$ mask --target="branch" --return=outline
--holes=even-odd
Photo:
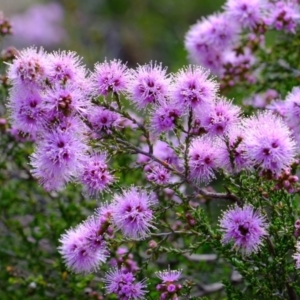
[[[229,192],[225,193],[218,193],[208,192],[204,189],[199,188],[195,183],[190,180],[182,173],[177,170],[169,164],[164,161],[161,160],[155,156],[151,153],[144,151],[141,149],[133,145],[129,142],[123,140],[119,138],[116,138],[116,141],[126,146],[135,151],[135,152],[146,156],[157,162],[163,166],[170,171],[182,178],[184,182],[185,182],[194,188],[198,194],[199,194],[205,198],[210,199],[221,199],[228,200],[241,204],[242,202],[238,197],[233,194]]]

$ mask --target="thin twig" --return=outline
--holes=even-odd
[[[240,199],[236,196],[235,195],[228,192],[229,193],[221,193],[207,192],[206,190],[202,189],[195,184],[195,183],[190,180],[182,173],[177,170],[169,164],[166,162],[161,160],[155,156],[151,153],[144,151],[141,149],[131,144],[131,143],[118,138],[116,138],[116,141],[132,149],[133,150],[137,153],[142,154],[148,157],[162,165],[167,169],[182,178],[184,182],[185,182],[194,188],[198,194],[199,194],[205,198],[214,199],[220,199],[229,200],[237,203],[240,204],[242,203]]]

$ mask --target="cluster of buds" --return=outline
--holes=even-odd
[[[126,270],[127,272],[136,273],[139,269],[137,265],[136,261],[133,260],[133,255],[132,253],[128,253],[128,249],[124,247],[119,247],[116,252],[117,257],[112,259],[110,263],[114,267],[122,268],[122,270]]]
[[[0,132],[5,132],[7,128],[7,120],[4,118],[0,118]]]
[[[298,189],[298,187],[296,185],[298,181],[298,176],[294,175],[291,174],[290,170],[284,170],[278,179],[278,181],[275,187],[276,190],[283,189],[290,193],[295,193]]]
[[[8,19],[5,18],[3,12],[0,11],[0,35],[4,36],[12,34],[12,28],[11,24],[8,20]]]
[[[299,219],[297,220],[296,221],[294,225],[295,229],[294,234],[295,237],[299,237],[300,235],[300,220]]]
[[[243,55],[235,62],[228,62],[223,65],[224,69],[224,71],[223,75],[221,79],[221,84],[220,86],[222,90],[229,88],[235,85],[240,82],[246,82],[253,83],[255,80],[251,72],[251,60],[247,57]]]
[[[186,220],[188,224],[188,227],[194,227],[196,225],[196,221],[194,217],[192,216],[190,212],[187,212],[185,215]]]
[[[2,88],[7,89],[9,88],[9,81],[7,76],[5,75],[0,74],[0,87],[4,87]]]
[[[12,62],[15,58],[16,57],[18,52],[16,48],[12,46],[2,50],[1,55],[1,60],[4,62]]]
[[[178,300],[180,291],[182,289],[182,285],[178,283],[177,282],[180,276],[182,271],[180,270],[172,270],[168,269],[161,272],[156,272],[156,276],[160,278],[163,282],[162,283],[157,285],[156,288],[161,294],[159,299],[162,300]]]

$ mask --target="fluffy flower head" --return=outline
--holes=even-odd
[[[277,30],[283,30],[287,32],[294,33],[295,33],[296,27],[300,22],[300,12],[299,5],[296,1],[290,0],[286,0],[288,1],[277,1],[272,4],[269,9],[270,14],[268,18],[268,24],[272,26]]]
[[[195,139],[192,143],[189,150],[189,161],[190,179],[194,180],[197,182],[202,182],[207,183],[211,181],[215,176],[215,172],[219,166],[218,161],[218,149],[217,145],[214,140],[204,137],[200,137],[202,138]]]
[[[225,5],[225,9],[228,14],[228,16],[234,20],[243,27],[246,28],[254,29],[256,25],[260,24],[263,20],[263,10],[265,7],[266,0],[228,0]]]
[[[289,125],[294,126],[300,125],[300,88],[296,87],[288,94],[284,103],[285,111],[285,115],[289,124]]]
[[[44,134],[44,139],[39,142],[35,151],[31,158],[31,164],[33,167],[33,175],[38,178],[43,186],[48,190],[56,190],[62,188],[66,182],[67,182],[72,178],[77,176],[85,157],[85,153],[87,150],[87,145],[74,134],[68,131],[62,131],[58,130]]]
[[[40,130],[45,123],[45,109],[43,106],[43,98],[38,89],[28,89],[21,87],[11,90],[9,107],[11,111],[11,117],[13,125],[18,128],[22,129],[23,132],[28,133],[34,135]]]
[[[172,96],[176,102],[180,105],[184,105],[188,108],[192,108],[201,107],[211,104],[215,100],[218,89],[218,85],[213,79],[209,78],[209,72],[200,67],[190,65],[186,68],[181,70],[175,75],[173,88],[172,91]]]
[[[246,151],[244,141],[245,134],[243,128],[239,126],[231,128],[227,135],[226,135],[225,139],[219,140],[218,145],[219,143],[219,163],[222,168],[228,172],[238,172],[244,169],[248,169],[252,166],[252,162],[245,154]]]
[[[239,116],[241,112],[240,108],[234,105],[226,99],[223,98],[219,99],[211,105],[202,110],[199,108],[198,112],[200,119],[201,125],[209,134],[213,136],[224,135],[229,129],[237,124],[239,120]]]
[[[109,185],[113,182],[114,178],[111,174],[108,169],[107,163],[106,161],[107,159],[105,154],[94,154],[87,157],[80,175],[79,177],[81,182],[84,186],[90,195],[94,195],[107,189]]]
[[[129,85],[128,90],[129,96],[134,103],[141,109],[146,107],[149,104],[153,104],[165,100],[168,95],[168,89],[170,84],[170,80],[166,73],[166,68],[163,68],[161,64],[151,62],[148,64],[140,66],[135,70],[131,70],[131,76]]]
[[[58,82],[63,84],[73,82],[71,83],[78,84],[85,79],[86,73],[85,69],[81,64],[82,58],[78,56],[75,52],[69,51],[60,51],[49,54],[49,78],[52,83],[56,83]]]
[[[68,268],[76,273],[89,273],[98,269],[99,264],[105,262],[107,258],[107,252],[104,241],[102,236],[98,234],[99,228],[99,224],[95,218],[91,217],[90,219],[73,229],[68,230],[65,234],[63,234],[60,240],[61,245],[59,248],[59,252],[61,253]]]
[[[169,131],[175,128],[175,126],[176,122],[181,115],[182,113],[182,107],[181,107],[176,103],[164,101],[163,101],[157,105],[156,106],[152,112],[151,119],[151,127],[155,133],[160,134],[158,133]]]
[[[257,252],[263,241],[263,239],[267,234],[267,226],[265,221],[265,217],[260,214],[259,212],[255,211],[253,207],[249,205],[245,205],[243,208],[236,206],[230,209],[224,213],[220,221],[220,228],[223,233],[223,237],[222,242],[225,244],[233,242],[234,244],[234,248],[238,250],[245,254],[250,254],[254,252]]]
[[[128,85],[128,72],[126,66],[119,60],[113,60],[109,62],[105,61],[102,63],[95,65],[95,70],[91,77],[92,83],[93,81],[94,93],[97,95],[107,95],[111,91],[115,93],[122,93],[127,89]]]
[[[35,48],[28,48],[19,52],[15,60],[9,66],[8,73],[8,77],[13,83],[22,84],[34,84],[41,85],[48,75],[49,71],[49,67],[47,54],[42,49],[38,50]]]
[[[133,273],[126,271],[128,270],[114,268],[107,272],[104,279],[107,294],[115,293],[118,297],[118,299],[125,300],[141,300],[146,299],[144,295],[148,292],[144,289],[146,288],[146,284],[145,280],[139,282],[135,282],[135,278]]]
[[[290,131],[281,118],[276,116],[269,112],[265,112],[249,119],[245,123],[245,144],[247,157],[257,165],[264,171],[270,171],[275,175],[280,175],[282,170],[290,166],[294,159],[295,155],[295,141],[292,139]]]
[[[155,275],[163,281],[163,283],[179,281],[177,280],[180,278],[182,271],[183,270],[173,270],[167,269],[169,270],[160,271],[155,273]]]
[[[151,228],[154,228],[153,223],[153,213],[151,209],[151,206],[157,203],[157,199],[155,198],[154,194],[149,194],[145,191],[133,187],[128,190],[123,192],[123,194],[114,196],[113,205],[113,222],[118,229],[120,229],[125,237],[136,240],[145,238],[149,233]]]

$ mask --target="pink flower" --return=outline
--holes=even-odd
[[[183,270],[173,270],[167,269],[169,270],[160,271],[155,273],[157,277],[161,279],[163,282],[163,283],[179,281],[177,280],[180,278],[182,271]]]
[[[92,154],[86,158],[79,176],[80,182],[83,184],[89,195],[93,196],[100,192],[106,190],[110,184],[114,181],[113,175],[109,172],[106,160],[106,154]]]
[[[267,227],[265,217],[258,212],[257,213],[251,205],[247,205],[242,208],[237,206],[230,209],[224,213],[220,221],[220,228],[223,233],[223,237],[222,242],[225,244],[232,242],[234,243],[234,248],[241,251],[245,254],[250,254],[258,251],[262,243],[262,239],[267,235]]]
[[[172,90],[172,96],[175,102],[180,106],[184,105],[187,109],[192,108],[200,107],[202,108],[206,106],[211,104],[217,97],[218,85],[213,79],[209,78],[209,72],[200,67],[190,65],[186,68],[181,70],[176,74],[174,78],[174,82]]]
[[[168,101],[162,101],[157,105],[155,106],[152,112],[151,117],[151,129],[152,129],[154,133],[159,134],[163,132],[166,132],[174,129],[177,121],[182,114],[182,107],[176,103]]]
[[[201,137],[194,140],[191,144],[189,151],[189,158],[188,162],[190,175],[189,173],[189,178],[195,181],[200,182],[209,183],[215,176],[215,172],[219,166],[218,159],[218,153],[219,149],[215,141],[209,138],[205,137]]]
[[[122,93],[126,91],[128,87],[129,74],[126,67],[120,60],[114,60],[107,62],[106,60],[102,63],[97,63],[95,66],[95,70],[91,77],[93,83],[94,95],[107,95],[111,91],[115,93]]]
[[[9,66],[8,73],[8,77],[12,82],[14,84],[34,84],[38,86],[41,86],[49,75],[49,63],[47,54],[42,49],[32,48],[28,48],[23,50],[19,52],[16,58]]]
[[[220,98],[215,102],[203,109],[196,110],[196,116],[199,116],[200,123],[202,127],[206,130],[209,135],[214,136],[220,136],[225,134],[233,127],[239,122],[239,118],[241,113],[240,107],[234,105],[230,102],[224,98]]]
[[[83,80],[84,82],[86,75],[86,71],[82,64],[82,58],[78,56],[75,52],[69,51],[57,51],[49,54],[49,79],[51,83],[55,84],[60,83],[60,84],[71,83],[78,85],[80,85]]]
[[[107,252],[103,238],[103,237],[99,232],[101,225],[96,218],[92,217],[80,225],[73,229],[68,230],[65,234],[63,234],[60,240],[61,245],[59,248],[59,252],[61,253],[68,268],[76,273],[89,273],[97,270],[100,264],[105,262],[107,258]]]
[[[263,23],[264,13],[266,10],[266,0],[227,0],[224,8],[228,14],[228,16],[237,22],[241,26],[244,28],[248,28],[253,29],[259,24]]]
[[[131,239],[136,240],[143,239],[150,233],[150,229],[154,228],[153,223],[154,216],[151,207],[157,203],[157,199],[156,199],[154,194],[149,194],[145,191],[133,187],[119,195],[115,195],[113,202],[113,215],[112,213],[113,222],[118,230],[121,230],[124,236]]]
[[[287,126],[280,117],[278,117],[269,112],[264,112],[245,121],[244,125],[245,127],[245,139],[244,141],[247,159],[252,160],[254,164],[264,171],[269,171],[276,176],[278,175],[293,162],[296,154],[296,150],[295,148],[296,144],[291,135],[291,133]]]
[[[161,66],[163,65],[151,62],[148,64],[140,66],[135,70],[131,70],[131,75],[129,84],[128,89],[128,93],[130,98],[136,105],[139,109],[143,109],[147,107],[147,105],[157,103],[166,99],[169,93],[170,80],[166,73],[166,69]]]
[[[145,279],[139,282],[136,282],[136,279],[132,273],[126,270],[114,268],[107,272],[104,279],[107,294],[111,294],[113,293],[117,295],[119,300],[142,300],[146,299],[144,295],[148,292],[145,290],[146,286],[146,281]]]

